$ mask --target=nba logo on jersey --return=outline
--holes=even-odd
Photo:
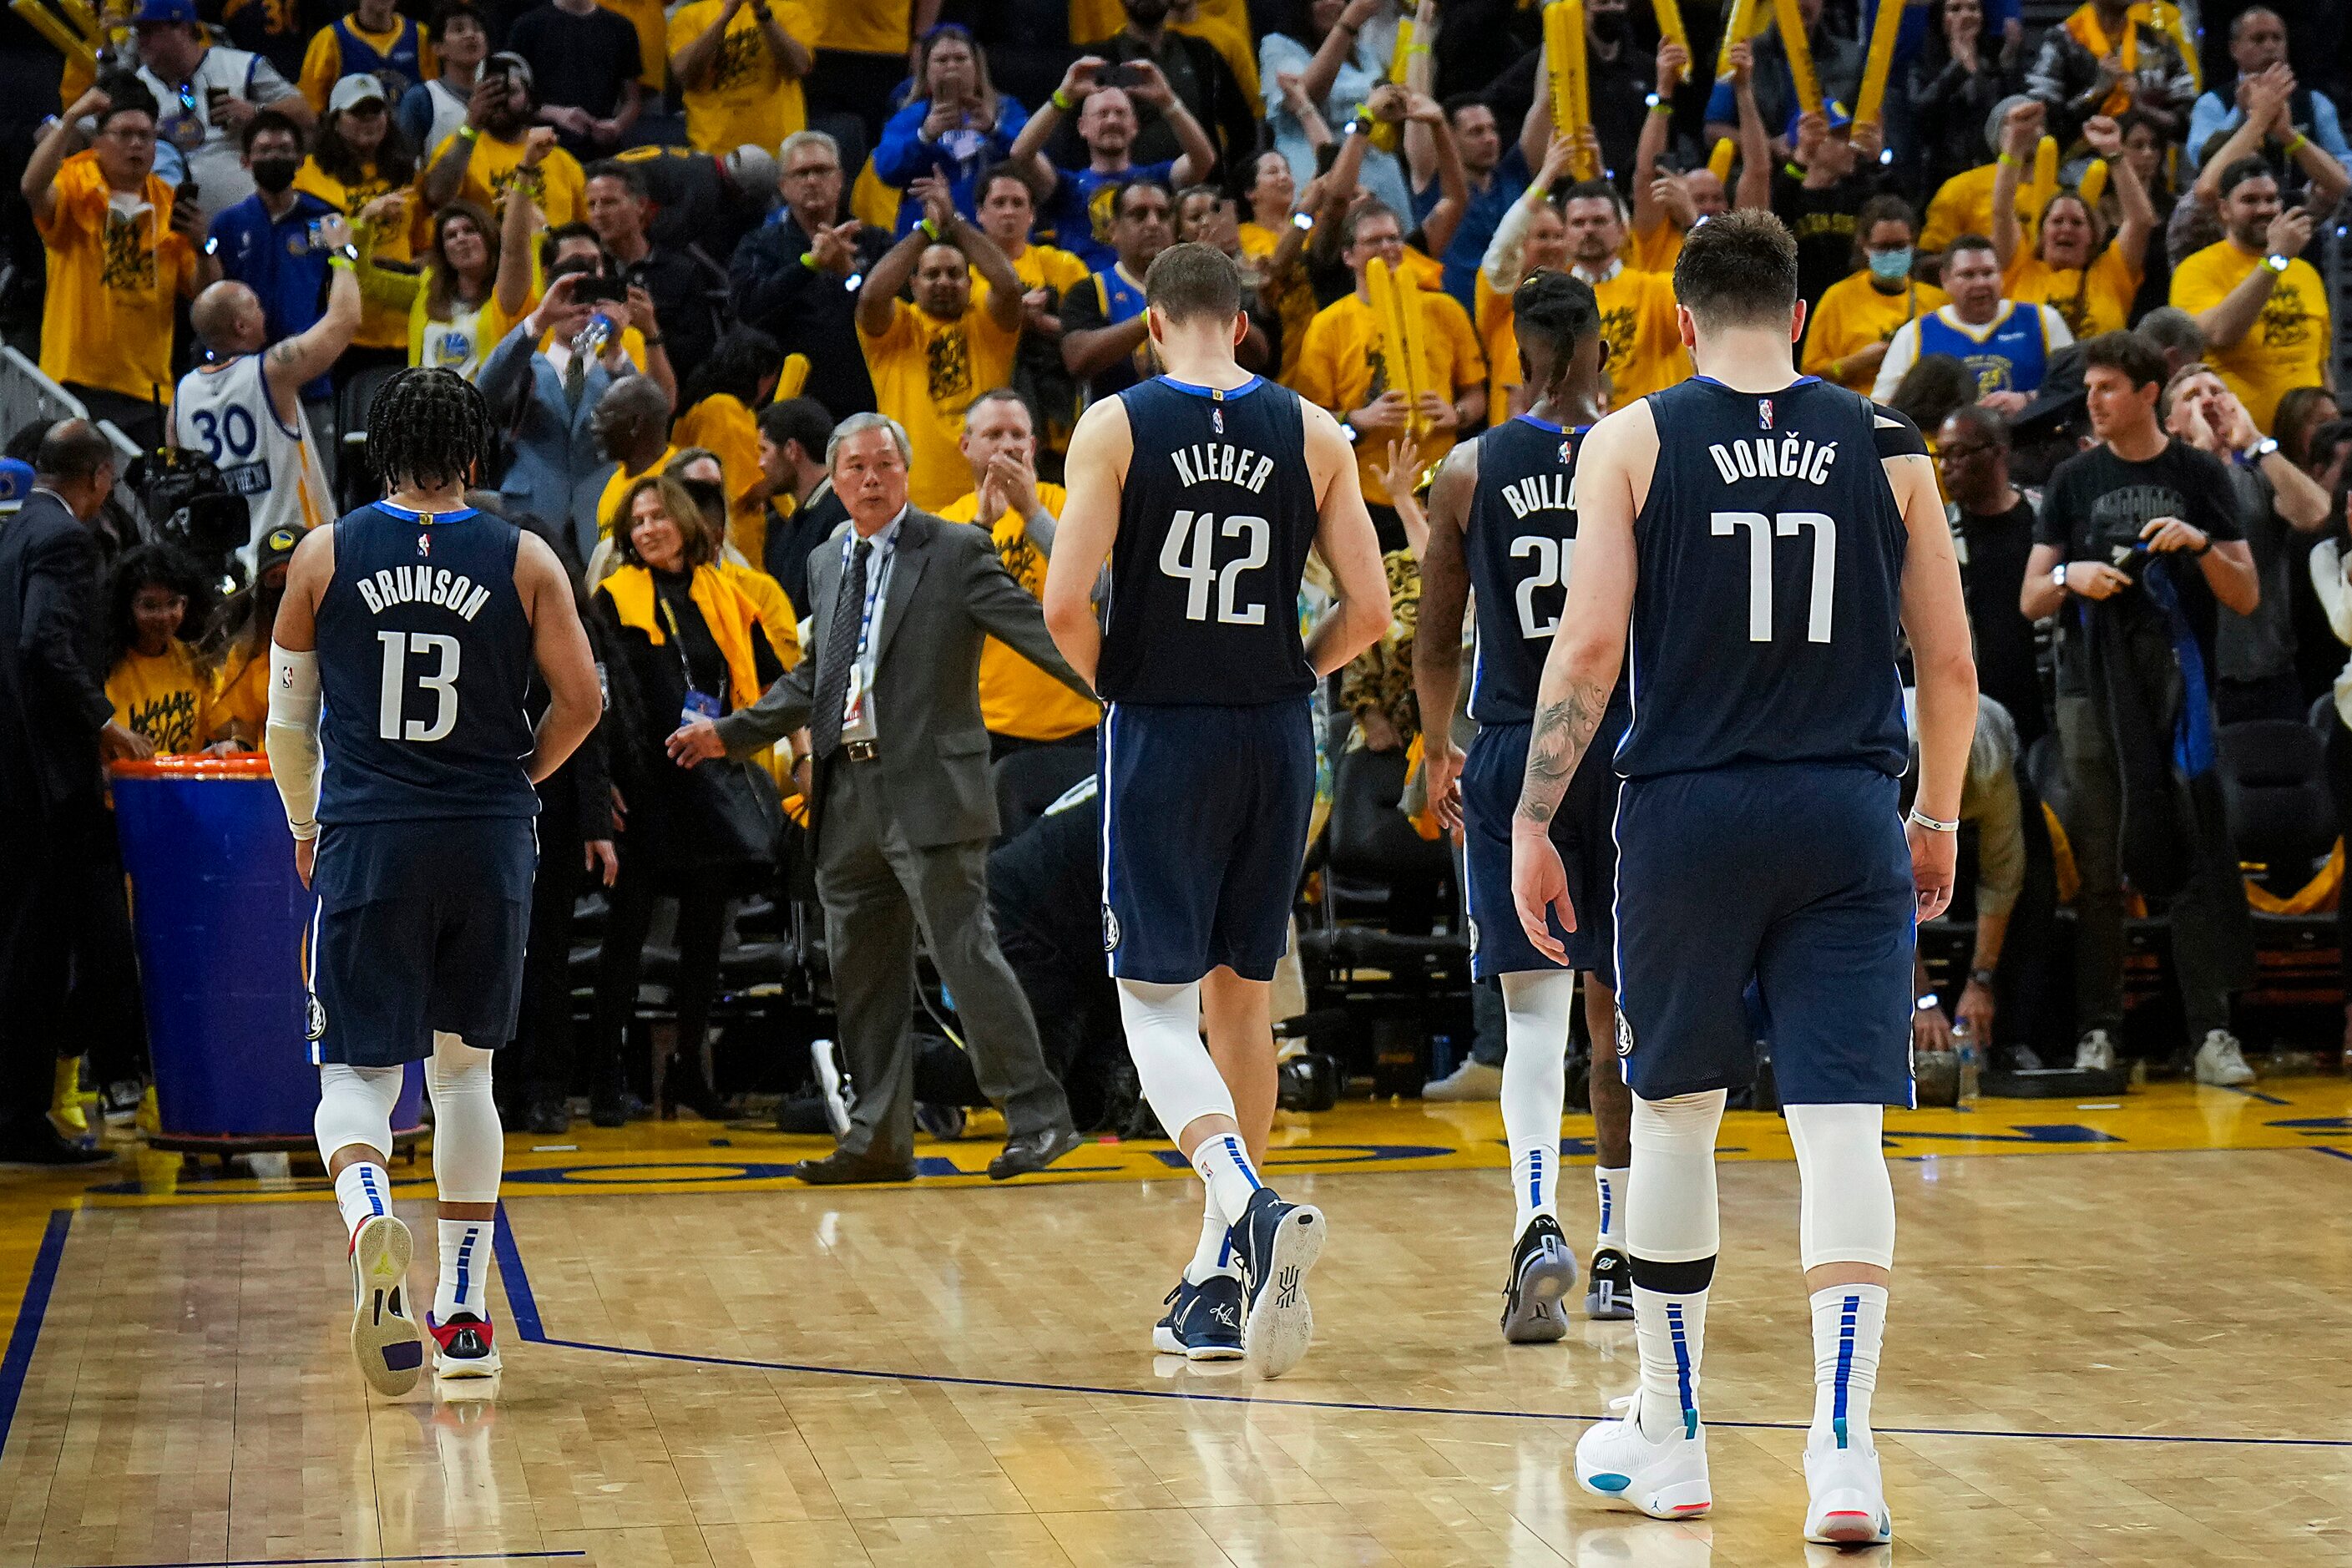
[[[419,532],[416,542],[416,552],[420,558],[430,557],[431,535],[427,532]]]
[[[1760,428],[1768,431],[1773,428],[1773,406],[1772,400],[1769,398],[1759,398],[1758,407]]]
[[[1563,439],[1559,446],[1559,458],[1561,464],[1566,465],[1572,463],[1572,441]]]

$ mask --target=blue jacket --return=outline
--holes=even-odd
[[[293,205],[282,217],[272,218],[257,192],[222,211],[211,223],[206,249],[217,257],[225,277],[253,289],[263,307],[268,340],[274,343],[309,330],[322,317],[329,279],[328,250],[310,244],[310,225],[340,210],[312,195],[297,191]],[[317,401],[331,395],[331,382],[322,375],[301,389],[304,400]]]
[[[576,406],[567,402],[562,378],[551,363],[539,353],[526,323],[518,323],[488,354],[475,381],[496,423],[506,435],[510,461],[498,487],[510,517],[527,511],[552,529],[567,529],[584,560],[599,541],[595,502],[614,465],[601,454],[589,418],[614,379],[599,362],[589,365]]]
[[[873,156],[876,174],[883,183],[902,190],[915,178],[936,173],[948,177],[954,206],[967,217],[976,219],[977,183],[985,170],[1003,162],[1029,117],[1021,104],[1000,92],[998,124],[986,133],[967,130],[950,132],[934,143],[926,143],[918,135],[931,108],[929,99],[911,100],[889,118]],[[919,202],[902,196],[894,237],[903,237],[922,216]]]

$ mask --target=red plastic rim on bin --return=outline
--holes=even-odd
[[[150,759],[116,761],[110,768],[115,777],[183,779],[267,779],[272,776],[267,755],[257,753],[219,756],[199,754],[159,755]]]

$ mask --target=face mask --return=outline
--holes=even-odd
[[[298,168],[298,161],[289,158],[271,158],[254,161],[250,171],[255,183],[261,190],[274,195],[284,193],[293,183]]]
[[[1910,274],[1913,264],[1913,251],[1907,247],[1900,250],[1882,253],[1874,252],[1868,256],[1869,267],[1874,277],[1884,282],[1897,282],[1905,280]]]

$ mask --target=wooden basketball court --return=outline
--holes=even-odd
[[[1198,1224],[1198,1190],[1165,1145],[1096,1145],[1069,1157],[1067,1176],[992,1189],[979,1175],[993,1143],[924,1144],[925,1178],[910,1189],[809,1191],[780,1173],[816,1143],[689,1122],[569,1137],[539,1152],[515,1135],[498,1265],[504,1375],[473,1400],[367,1396],[344,1349],[346,1269],[323,1183],[192,1178],[169,1159],[73,1177],[0,1176],[0,1564],[582,1564],[585,1568],[832,1568],[835,1565],[1570,1564],[1732,1568],[1841,1560],[1801,1542],[1802,1428],[1811,1412],[1808,1321],[1796,1267],[1796,1175],[1778,1119],[1734,1112],[1725,1126],[1724,1237],[1705,1368],[1717,1511],[1701,1524],[1661,1524],[1591,1508],[1566,1472],[1574,1436],[1635,1379],[1632,1325],[1581,1325],[1562,1346],[1506,1347],[1494,1323],[1511,1216],[1494,1107],[1351,1106],[1277,1130],[1276,1183],[1325,1206],[1334,1237],[1313,1282],[1318,1345],[1297,1374],[1270,1384],[1150,1355],[1149,1329]],[[2232,1091],[2163,1085],[2106,1107],[2011,1100],[1889,1119],[1902,1241],[1877,1418],[1897,1539],[1855,1563],[2156,1564],[2352,1563],[2352,1088],[2321,1078]],[[432,1232],[422,1163],[399,1194],[418,1235],[417,1289],[429,1293]],[[1570,1173],[1563,1217],[1580,1249],[1590,1244],[1590,1182]]]

